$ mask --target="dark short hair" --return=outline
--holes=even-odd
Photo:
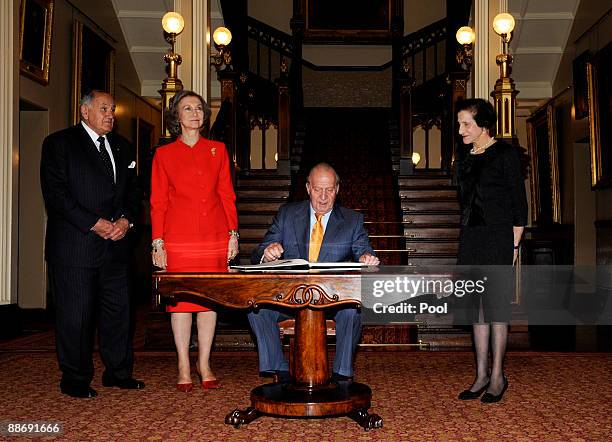
[[[211,114],[211,109],[204,99],[198,93],[188,90],[183,90],[174,95],[169,101],[169,105],[164,114],[166,126],[173,137],[178,137],[182,132],[182,131],[179,119],[179,110],[178,106],[181,100],[186,97],[197,97],[200,101],[202,105],[204,113],[203,124],[201,129],[206,125]]]
[[[487,129],[494,134],[496,129],[497,119],[496,113],[491,103],[483,99],[477,98],[463,100],[458,102],[456,108],[456,112],[458,113],[465,110],[469,111],[472,115],[478,127]]]

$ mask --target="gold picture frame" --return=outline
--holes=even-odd
[[[71,107],[72,123],[77,124],[80,119],[80,102],[82,95],[92,90],[103,90],[114,96],[115,80],[115,49],[109,41],[76,18],[73,23],[72,81],[71,94]]]
[[[145,197],[150,196],[150,186],[152,162],[156,143],[155,126],[142,118],[138,117],[133,119],[133,136],[135,149],[136,169],[137,174],[140,179],[143,193]]]
[[[591,162],[591,185],[593,189],[612,187],[612,155],[610,147],[612,142],[612,129],[609,122],[612,118],[612,104],[610,98],[612,94],[612,43],[610,43],[595,54],[587,64],[589,119],[589,138]]]
[[[55,0],[20,0],[19,44],[20,73],[25,76],[34,80],[44,85],[48,85],[49,81],[49,76],[54,4]]]
[[[529,175],[530,189],[531,219],[534,224],[541,225],[547,225],[553,223],[561,223],[560,185],[559,176],[559,164],[557,138],[557,112],[552,100],[535,111],[527,121],[528,148],[530,160],[530,171]]]
[[[300,4],[304,19],[304,41],[311,43],[322,43],[326,44],[331,42],[343,44],[362,43],[390,43],[392,38],[392,23],[394,16],[402,14],[402,3],[391,0],[370,0],[360,3],[360,7],[351,7],[351,1],[333,2],[322,0],[301,0]],[[364,12],[364,7],[370,8]]]

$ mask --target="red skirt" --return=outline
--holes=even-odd
[[[227,261],[228,239],[224,238],[223,240],[211,241],[192,242],[186,243],[166,242],[164,246],[167,254],[167,271],[172,272],[227,272]],[[181,301],[174,305],[170,305],[166,306],[166,312],[198,312],[209,311],[211,310],[200,304],[191,302]]]

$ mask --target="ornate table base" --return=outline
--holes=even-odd
[[[267,274],[244,274],[231,272],[194,274],[182,273],[155,273],[155,286],[160,296],[175,300],[202,299],[231,308],[277,308],[292,309],[295,313],[295,345],[293,351],[292,382],[284,384],[278,383],[266,384],[251,390],[251,406],[243,410],[236,409],[226,416],[225,423],[239,428],[263,415],[312,418],[318,417],[349,416],[366,430],[383,427],[382,417],[367,412],[371,403],[372,391],[367,385],[348,381],[330,382],[327,352],[325,310],[329,308],[354,308],[361,303],[351,296],[360,296],[361,284],[360,274],[353,272],[341,272],[333,274],[309,273]]]
[[[371,429],[382,428],[383,421],[381,417],[375,414],[370,415],[366,410],[370,407],[371,397],[371,390],[367,385],[354,382],[343,381],[336,383],[332,382],[324,386],[320,386],[314,389],[293,384],[270,383],[254,388],[251,393],[252,406],[244,410],[237,409],[228,414],[225,419],[225,423],[238,428],[253,421],[262,415],[267,415],[283,417],[330,417],[347,416],[354,420],[367,431]]]

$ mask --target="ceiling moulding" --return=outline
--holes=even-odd
[[[513,52],[514,55],[527,54],[563,54],[563,48],[554,46],[548,47],[536,47],[522,46],[524,47],[519,47],[515,50]]]
[[[161,20],[166,11],[152,11],[130,10],[121,10],[117,12],[118,18],[136,18],[153,19],[157,19]]]
[[[149,97],[157,99],[161,99],[158,91],[161,89],[161,82],[156,80],[143,80],[141,83],[141,95],[144,97]]]
[[[515,17],[516,19],[525,21],[528,20],[574,20],[574,14],[570,12],[552,12],[550,13],[527,13],[523,16]]]
[[[548,98],[552,97],[552,83],[548,82],[517,82],[516,87],[519,92],[517,99],[536,99]]]
[[[149,53],[162,54],[162,55],[166,52],[168,48],[164,46],[165,47],[149,46],[133,46],[128,50],[132,53]]]

